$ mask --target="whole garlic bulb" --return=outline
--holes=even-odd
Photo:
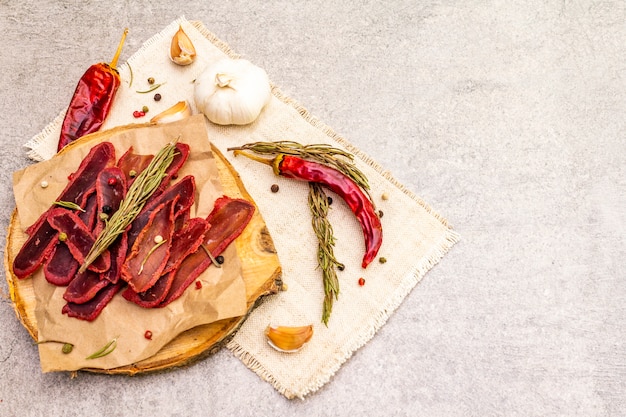
[[[206,68],[195,80],[194,97],[197,108],[213,123],[221,125],[243,125],[251,123],[258,118],[262,110],[271,98],[271,89],[267,73],[261,68],[244,59],[233,59],[225,58]]]

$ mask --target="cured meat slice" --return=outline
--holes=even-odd
[[[182,211],[191,207],[195,200],[195,193],[196,189],[195,182],[195,178],[191,175],[189,175],[184,177],[179,181],[170,187],[163,193],[156,197],[151,198],[144,207],[140,215],[150,212],[157,206],[178,196],[179,198],[174,210],[176,217]]]
[[[132,145],[120,158],[117,163],[117,167],[121,169],[126,179],[127,186],[130,186],[138,174],[142,172],[150,163],[154,157],[154,155],[142,155],[134,153]]]
[[[121,202],[126,194],[126,179],[122,170],[117,167],[110,167],[103,170],[98,176],[96,183],[97,213],[103,213],[109,216],[116,212],[119,208]],[[99,221],[96,226],[94,234],[96,237],[104,229],[105,221]]]
[[[247,200],[239,199],[233,199],[224,195],[216,201],[214,208],[207,218],[209,228],[205,235],[203,246],[187,256],[176,270],[168,294],[158,307],[163,307],[180,297],[189,285],[207,268],[213,263],[206,251],[210,251],[213,257],[219,256],[228,245],[240,235],[254,214],[255,206]]]
[[[154,209],[165,202],[172,200],[178,196],[177,200],[174,207],[174,217],[177,218],[180,214],[185,212],[195,202],[195,178],[190,175],[183,178],[175,184],[170,187],[163,193],[159,196],[148,201],[142,210],[132,223],[128,231],[128,246],[130,250],[133,246],[135,241],[140,232],[144,229]]]
[[[98,177],[96,184],[96,193],[98,201],[98,205],[99,211],[102,211],[103,207],[108,205],[111,209],[113,213],[118,210],[121,202],[125,196],[126,190],[126,180],[124,174],[120,168],[116,167],[109,167],[101,172]]]
[[[104,142],[95,145],[81,162],[77,170],[68,176],[70,180],[64,189],[55,201],[62,201],[71,202],[79,205],[84,204],[86,200],[85,196],[94,189],[97,175],[105,168],[114,164],[115,160],[115,150],[113,146],[110,142]],[[33,232],[32,228],[38,225],[42,219],[41,218],[25,231],[30,236]],[[46,217],[46,212],[41,217]]]
[[[145,228],[141,231],[134,244],[122,267],[122,279],[126,281],[134,291],[139,292],[147,291],[159,278],[166,264],[169,257],[172,236],[174,227],[173,210],[177,197],[172,201],[165,202],[154,210]]]
[[[167,294],[170,288],[174,274],[172,271],[161,276],[149,289],[144,292],[139,293],[134,291],[129,285],[122,293],[122,296],[127,300],[145,308],[151,308],[158,307]]]
[[[105,307],[122,287],[123,285],[121,281],[116,284],[109,283],[106,287],[102,288],[90,301],[80,304],[69,302],[62,308],[62,313],[72,317],[87,321],[92,321],[96,319]]]
[[[127,236],[124,232],[109,248],[111,264],[109,269],[101,274],[101,279],[106,280],[112,283],[117,283],[121,276],[121,269],[126,257],[128,244],[127,243]]]
[[[51,227],[46,218],[43,218],[35,228],[22,247],[16,256],[13,263],[13,272],[20,280],[30,275],[37,270],[53,250],[57,240],[57,231]]]
[[[69,176],[70,180],[66,187],[61,193],[57,201],[70,201],[79,204],[83,194],[91,190],[95,184],[96,179],[99,173],[106,167],[111,166],[115,163],[115,150],[111,142],[103,142],[94,146],[82,161],[77,171]]]
[[[79,267],[79,263],[74,258],[66,244],[57,240],[58,243],[55,246],[49,259],[44,265],[44,276],[49,283],[59,286],[66,286],[72,281]]]
[[[169,258],[161,276],[152,286],[145,291],[140,293],[135,292],[132,288],[128,288],[121,294],[128,300],[146,308],[156,307],[164,299],[168,292],[174,275],[169,272],[176,269],[187,256],[197,250],[204,239],[204,235],[208,230],[209,226],[205,219],[199,218],[193,218],[184,227],[173,235]]]
[[[71,280],[64,293],[63,297],[66,301],[78,304],[83,304],[93,299],[100,290],[111,283],[107,280],[101,279],[101,274],[88,270],[83,273],[79,273]]]
[[[54,247],[57,234],[46,219],[50,209],[41,215],[35,223],[26,229],[26,233],[29,237],[16,256],[13,266],[13,271],[18,278],[24,278],[36,271],[50,253]],[[55,201],[67,201],[80,204],[84,194],[93,188],[97,175],[101,170],[115,162],[115,150],[111,142],[103,142],[93,147],[78,167],[77,171],[70,175],[71,180]]]
[[[85,203],[81,206],[84,211],[79,212],[78,215],[85,225],[89,230],[93,230],[95,226],[96,217],[97,213],[97,199],[94,187],[91,193],[86,196]]]
[[[189,219],[187,224],[173,235],[169,258],[164,269],[164,273],[165,273],[177,268],[186,256],[196,251],[203,242],[205,238],[205,235],[211,226],[209,224],[205,219],[199,218]]]
[[[55,285],[62,286],[66,286],[73,278],[80,266],[73,256],[65,243],[58,240],[50,256],[44,262],[44,276],[48,282]],[[77,212],[78,217],[84,222],[87,229],[92,230],[94,223],[97,209],[96,204],[95,186],[91,191],[83,195],[80,204],[84,211]]]
[[[238,237],[249,222],[254,212],[255,208],[253,204],[246,200],[242,199],[234,199],[224,196],[219,198],[215,201],[213,209],[206,219],[210,225],[210,229],[206,235],[205,245],[211,252],[215,256],[222,252],[236,237]]]
[[[175,231],[179,231],[189,222],[190,218],[190,208],[187,208],[187,209],[179,211],[180,212],[175,213]]]
[[[95,242],[95,238],[80,219],[77,214],[68,210],[61,208],[54,208],[49,212],[48,221],[53,228],[60,233],[64,233],[66,237],[65,243],[76,260],[82,264],[86,256]],[[110,268],[110,255],[107,249],[88,268],[95,272],[103,272]]]

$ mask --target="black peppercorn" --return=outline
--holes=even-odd
[[[102,212],[106,214],[111,214],[112,210],[112,207],[108,205],[104,205],[102,208]]]
[[[221,255],[220,255],[215,258],[215,259],[217,263],[221,265],[222,264],[224,263],[224,257]]]
[[[157,102],[161,100],[162,96],[161,98],[161,94],[157,93],[154,96],[154,101],[158,101]]]

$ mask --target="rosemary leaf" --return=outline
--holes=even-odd
[[[128,65],[130,75],[129,88],[132,87],[134,76],[132,68],[130,64],[130,63],[127,62],[127,67]]]
[[[328,199],[321,185],[316,183],[309,183],[309,204],[312,216],[312,225],[318,240],[318,264],[322,271],[322,275],[325,295],[323,305],[322,321],[326,326],[332,312],[334,300],[338,299],[339,291],[339,283],[336,272],[336,267],[344,267],[334,256],[334,249],[335,240],[332,227],[327,217],[329,208]]]
[[[155,244],[148,252],[142,261],[138,273],[139,276],[142,272],[145,264],[152,253],[158,249],[161,245],[165,244],[167,240],[161,240],[161,241]]]
[[[92,354],[86,357],[87,360],[95,359],[103,357],[109,354],[114,351],[117,346],[117,337],[113,339],[100,349]]]
[[[136,217],[142,209],[146,202],[158,187],[165,176],[167,169],[173,160],[176,153],[176,145],[177,139],[162,148],[151,161],[147,168],[140,173],[129,188],[125,199],[121,202],[118,210],[110,217],[102,231],[97,238],[80,268],[79,272],[84,272],[90,264],[108,248]]]
[[[86,211],[77,204],[73,202],[65,201],[56,201],[52,204],[62,207],[83,212],[85,212]]]
[[[143,91],[138,90],[135,92],[142,94],[149,93],[153,91],[154,91],[166,83],[164,82],[165,83],[156,84],[148,89],[146,90],[141,90]]]

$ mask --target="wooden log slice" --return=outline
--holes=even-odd
[[[219,350],[233,335],[249,314],[264,296],[277,293],[282,287],[281,268],[273,242],[261,214],[257,208],[251,221],[244,231],[234,242],[242,265],[242,274],[245,281],[248,313],[243,316],[222,320],[212,323],[195,327],[180,334],[151,357],[133,364],[111,369],[83,368],[82,370],[98,373],[132,375],[163,370],[189,364]],[[10,295],[16,315],[36,342],[38,333],[35,313],[36,299],[31,278],[20,280],[13,274],[11,266],[25,239],[16,209],[12,215],[7,235],[4,264]],[[211,145],[224,191],[230,197],[246,199],[254,204],[253,200],[246,190],[238,174],[217,148]]]

